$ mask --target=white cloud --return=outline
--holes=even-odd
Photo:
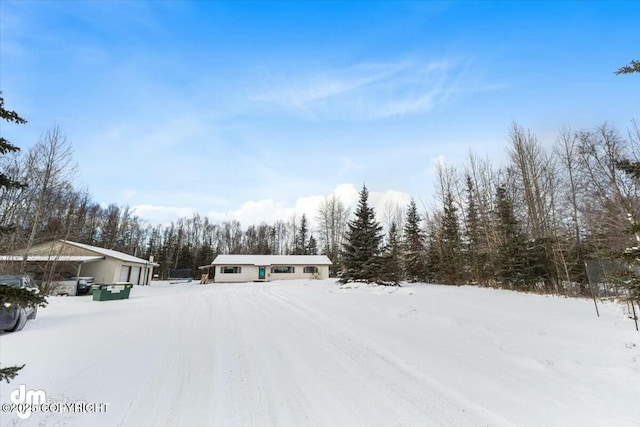
[[[295,211],[296,215],[300,216],[304,213],[311,221],[317,214],[318,208],[325,198],[324,196],[317,195],[315,196],[309,196],[296,199],[295,207]]]
[[[244,228],[264,222],[271,224],[278,220],[290,221],[294,214],[299,217],[304,213],[307,217],[312,228],[315,227],[315,218],[319,207],[325,198],[335,194],[351,212],[354,212],[359,198],[359,191],[351,182],[338,185],[331,193],[324,195],[315,195],[299,197],[292,203],[270,199],[256,200],[244,202],[239,208],[226,211],[218,211],[200,212],[216,222],[238,220]],[[132,207],[134,214],[154,224],[168,224],[184,217],[190,217],[198,211],[192,207],[158,206],[145,204]],[[386,204],[395,204],[402,208],[408,204],[411,196],[406,193],[393,190],[387,190],[383,192],[370,191],[369,200],[376,212],[379,222]]]
[[[391,206],[396,205],[402,208],[406,207],[409,203],[411,199],[410,195],[406,193],[393,190],[388,190],[382,193],[378,192],[372,192],[370,196],[370,200],[371,206],[373,206],[378,216],[377,220],[381,220],[380,215],[383,211],[385,207],[385,205],[390,204]]]
[[[287,203],[280,201],[275,201],[271,199],[265,199],[256,201],[247,201],[238,209],[225,212],[215,211],[208,212],[207,216],[216,221],[221,221],[238,220],[245,228],[249,225],[262,223],[260,222],[272,223],[280,219],[288,220],[293,215],[294,209],[285,205]]]
[[[359,190],[356,189],[354,185],[349,183],[345,183],[337,186],[333,192],[345,205],[350,207],[355,205],[359,197]]]

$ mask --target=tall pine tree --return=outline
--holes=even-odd
[[[480,223],[478,211],[475,200],[473,183],[471,178],[468,174],[466,177],[466,191],[467,195],[466,216],[464,238],[464,251],[465,263],[468,269],[467,278],[467,282],[477,285],[481,280],[481,270],[479,258]]]
[[[303,255],[308,254],[309,234],[308,226],[306,216],[303,212],[298,231],[295,239],[294,246],[293,255]]]
[[[24,124],[27,122],[14,111],[6,110],[4,106],[4,100],[0,93],[0,119],[18,124]],[[0,188],[5,188],[9,189],[14,188],[24,188],[26,185],[11,178],[1,171],[0,172]],[[0,155],[5,155],[8,153],[16,152],[20,150],[19,148],[8,141],[4,137],[0,136]],[[0,224],[0,234],[6,234],[14,230],[13,224]]]
[[[318,253],[318,249],[317,242],[313,235],[310,235],[309,239],[306,253],[309,255],[317,255]]]
[[[368,205],[368,198],[369,194],[367,188],[363,186],[354,219],[348,223],[342,251],[342,271],[340,278],[340,283],[355,282],[365,282],[372,283],[380,281],[381,263],[382,226],[376,221],[374,209]]]
[[[616,281],[619,286],[627,290],[627,297],[630,302],[636,304],[640,307],[640,275],[637,273],[640,262],[640,222],[637,217],[632,213],[627,214],[630,225],[628,231],[633,243],[629,247],[618,253],[614,253],[614,257],[622,262],[623,265],[629,265],[629,268],[620,270],[617,275]],[[634,162],[627,160],[622,160],[617,162],[616,167],[624,172],[635,180],[640,181],[640,162]]]
[[[507,193],[505,188],[501,186],[497,188],[496,197],[496,229],[499,241],[495,261],[496,270],[495,274],[497,281],[505,287],[512,287],[519,290],[528,290],[529,281],[527,275],[526,242],[519,223],[515,216],[512,202]]]
[[[631,268],[625,272],[624,277],[618,279],[624,287],[628,290],[628,297],[632,304],[635,302],[640,307],[640,275],[637,274],[637,268],[640,261],[640,220],[632,213],[628,213],[628,218],[631,224],[628,231],[635,239],[634,245],[627,248],[620,254],[617,257],[631,264],[635,269]],[[640,162],[626,159],[621,159],[616,162],[616,167],[637,181],[640,181]],[[640,73],[640,61],[636,60],[632,60],[629,65],[619,69],[615,74],[623,74]],[[636,329],[637,327],[637,314],[636,316]]]
[[[42,295],[36,294],[24,288],[16,288],[6,285],[0,285],[0,307],[16,306],[21,307],[43,307],[48,303]],[[0,119],[18,124],[23,124],[27,122],[23,119],[14,111],[6,110],[4,106],[4,100],[0,92]],[[25,365],[20,366],[11,366],[0,369],[0,381],[10,382]],[[0,189],[5,188],[22,188],[27,186],[25,184],[14,180],[0,171]],[[20,149],[11,143],[3,137],[0,137],[0,155],[4,155],[10,152],[16,152]],[[15,228],[9,224],[0,224],[0,234],[6,234],[11,233]]]
[[[383,253],[381,267],[380,283],[385,285],[398,286],[404,278],[402,262],[402,251],[400,238],[398,228],[395,221],[391,223],[388,235],[388,243]]]
[[[418,213],[416,204],[412,198],[408,206],[404,229],[403,243],[404,257],[404,272],[408,281],[412,282],[427,281],[425,257],[425,239],[424,234],[421,228],[421,219]]]
[[[430,283],[437,283],[440,279],[438,275],[438,271],[441,256],[440,253],[439,238],[440,230],[435,220],[428,222],[428,229],[427,236],[425,240],[425,274],[426,278],[425,282]]]
[[[490,261],[490,253],[484,228],[481,219],[476,199],[474,186],[471,177],[467,174],[466,181],[467,200],[464,237],[464,245],[463,243],[465,263],[468,269],[467,276],[467,281],[472,284],[487,285],[491,280],[490,276],[494,273]]]
[[[439,234],[440,260],[438,267],[438,276],[442,283],[452,285],[458,285],[462,284],[463,270],[462,272],[461,240],[458,217],[452,194],[447,192],[444,199],[443,214],[441,224],[441,230]]]

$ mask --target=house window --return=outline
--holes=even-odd
[[[315,266],[305,266],[304,269],[304,273],[310,273],[314,274],[318,273],[318,268]]]
[[[286,274],[289,273],[295,273],[295,268],[292,266],[275,266],[271,267],[271,273],[279,274],[282,273]]]
[[[241,267],[237,266],[224,266],[220,267],[220,273],[223,274],[240,274],[241,272]]]

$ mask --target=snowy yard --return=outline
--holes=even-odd
[[[134,287],[130,300],[95,302],[89,297],[55,297],[22,332],[0,336],[0,354],[3,366],[27,363],[13,383],[0,385],[0,401],[9,403],[9,394],[23,384],[30,390],[42,389],[52,401],[80,399],[90,403],[108,403],[106,413],[34,413],[24,422],[13,413],[0,413],[2,426],[368,426],[640,426],[640,335],[617,304],[601,305],[601,318],[596,317],[592,301],[530,295],[481,288],[410,285],[400,288],[367,287],[340,289],[332,280],[210,285],[156,283],[150,287]]]

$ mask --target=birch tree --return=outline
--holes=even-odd
[[[340,259],[340,251],[343,241],[343,237],[347,226],[349,215],[349,211],[334,193],[321,203],[318,209],[316,217],[318,223],[320,242],[322,250],[329,258],[332,261],[334,270],[339,265]]]
[[[34,191],[35,199],[33,205],[30,232],[26,243],[23,262],[21,270],[24,269],[30,248],[36,241],[37,233],[43,221],[47,220],[47,215],[51,212],[50,205],[56,201],[56,197],[59,197],[75,171],[75,167],[72,163],[72,147],[70,142],[59,127],[54,127],[45,133],[34,148],[30,150],[29,156],[33,161],[35,168],[30,186]]]

